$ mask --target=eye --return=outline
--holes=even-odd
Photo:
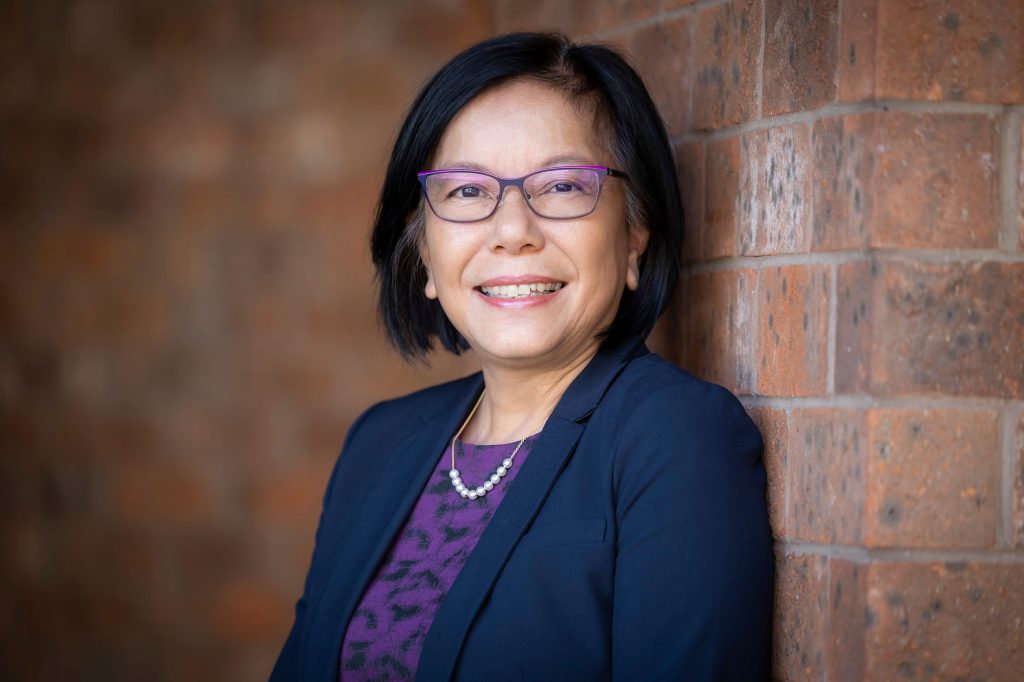
[[[567,180],[558,180],[548,184],[537,194],[562,194],[577,193],[582,191],[582,187],[577,183]]]
[[[472,185],[464,185],[455,189],[448,194],[448,198],[461,199],[472,199],[481,198],[484,193],[481,187]]]

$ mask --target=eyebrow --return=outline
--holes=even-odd
[[[539,169],[562,165],[575,166],[588,166],[601,165],[589,160],[585,160],[581,157],[567,156],[559,156],[546,158],[537,168]],[[480,171],[492,174],[497,175],[494,171],[480,164],[468,161],[454,161],[438,167],[442,169],[455,170]]]

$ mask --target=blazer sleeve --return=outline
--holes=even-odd
[[[613,612],[613,677],[617,680],[652,679],[684,679],[695,682],[767,680],[770,675],[774,561],[766,501],[766,481],[760,434],[735,396],[719,386],[702,383],[698,392],[680,385],[663,388],[640,401],[622,426],[615,455],[616,511],[618,531]]]
[[[307,572],[302,594],[295,605],[295,616],[293,624],[271,674],[270,682],[283,682],[300,679],[300,657],[301,641],[304,630],[305,618],[311,592],[311,570]],[[380,403],[364,411],[353,423],[344,441],[341,451],[330,476],[323,499],[321,512],[315,536],[315,543],[310,567],[317,562],[318,554],[324,546],[324,521],[331,503],[332,496],[341,466],[355,436],[368,417]]]

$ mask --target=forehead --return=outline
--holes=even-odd
[[[599,132],[592,107],[571,101],[566,95],[551,86],[533,80],[518,80],[489,89],[472,100],[456,115],[446,129],[436,151],[433,166],[437,168],[458,167],[461,163],[477,166],[502,174],[521,174],[552,163],[578,163],[610,165],[609,145]]]

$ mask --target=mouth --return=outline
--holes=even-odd
[[[565,282],[536,282],[530,283],[490,286],[479,286],[474,288],[490,298],[519,299],[546,295],[559,290],[564,286]]]

